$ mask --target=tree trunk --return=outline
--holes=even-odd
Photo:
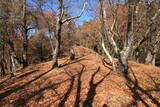
[[[26,34],[26,32],[24,36],[23,47],[23,68],[27,67],[29,65],[28,62],[28,39]]]
[[[3,75],[2,68],[0,65],[0,76],[2,76]]]
[[[15,77],[16,75],[16,70],[15,57],[14,59],[15,56],[13,52],[12,52],[10,56],[11,68],[11,76]]]
[[[75,52],[73,48],[71,48],[69,52],[69,58],[70,60],[74,60],[75,58]]]
[[[105,18],[106,20],[106,11],[103,6],[104,6],[104,0],[100,0],[99,3],[100,1],[100,12],[101,18],[100,16],[101,26],[101,31],[102,29],[101,33],[102,39],[102,44],[101,44],[104,51],[107,56],[112,64],[112,70],[115,71],[116,70],[114,62],[112,56],[110,55],[108,50],[106,49],[105,44],[104,37],[105,39],[106,33],[107,33],[107,38],[108,38],[111,43],[112,38],[111,40],[112,34],[111,36],[109,32],[108,34],[107,32],[105,28],[107,24],[106,23]]]
[[[123,72],[126,74],[128,74],[128,58],[125,52],[121,52],[120,55],[119,59],[120,67],[120,68],[122,71]]]
[[[43,61],[44,57],[43,59],[43,37],[41,37],[40,48],[40,61]]]
[[[102,36],[102,47],[105,53],[109,59],[112,64],[112,70],[115,71],[116,71],[115,63],[114,62],[112,57],[109,53],[105,47],[104,38]]]
[[[122,50],[119,54],[119,59],[120,67],[123,73],[128,75],[128,67],[129,69],[128,64],[128,59],[129,55],[132,51],[132,48],[131,48],[133,44],[134,38],[134,32],[133,34],[134,29],[135,15],[135,8],[136,10],[135,6],[136,8],[135,4],[137,4],[137,1],[129,0],[128,1],[128,19],[127,28],[127,32],[125,36],[124,46]]]
[[[156,58],[156,54],[154,54],[152,60],[151,64],[155,66],[156,66],[155,62]]]
[[[61,43],[61,29],[62,25],[60,21],[57,21],[56,30],[55,38],[56,38],[55,50],[51,53],[53,53],[52,62],[52,69],[56,67],[58,67],[58,59],[57,59],[59,54]]]
[[[156,54],[155,54],[150,51],[148,51],[147,56],[145,60],[145,64],[148,64],[155,65],[155,60]]]
[[[62,24],[62,19],[64,14],[63,13],[63,0],[58,0],[58,13],[57,17],[56,26],[55,39],[56,39],[55,46],[55,50],[54,51],[52,50],[53,51],[52,54],[52,69],[56,67],[58,67],[58,58],[57,60],[60,49],[61,43],[61,30],[62,26],[63,22]]]
[[[56,42],[56,46],[54,51],[53,52],[52,64],[52,68],[58,67],[58,56],[60,48],[60,41],[57,37]]]
[[[24,68],[28,66],[28,34],[27,36],[28,30],[27,25],[26,12],[26,0],[23,0],[23,13],[22,18],[23,24],[22,28],[23,26],[22,30],[23,42],[23,52],[22,55],[23,53],[22,57],[23,63],[23,68]]]
[[[56,26],[56,31],[55,36],[56,40],[56,44],[54,52],[51,53],[53,53],[52,64],[52,68],[58,67],[58,60],[57,59],[59,54],[61,43],[61,33],[62,25],[65,23],[77,18],[81,17],[81,15],[82,15],[85,8],[86,2],[84,4],[82,12],[77,16],[67,18],[63,20],[64,12],[64,7],[63,0],[58,0],[58,12]]]
[[[2,59],[0,59],[0,76],[1,76],[5,75],[5,71]]]

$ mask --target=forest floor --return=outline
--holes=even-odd
[[[97,57],[96,53],[89,49],[85,48],[81,46],[74,47],[76,54],[76,59],[72,61],[67,61],[67,58],[58,59],[62,67],[50,70],[51,65],[51,61],[42,63],[36,65],[32,65],[22,70],[18,70],[16,78],[10,78],[10,75],[0,78],[0,106],[3,107],[64,107],[125,107],[160,107],[160,68],[149,65],[139,64],[130,60],[129,65],[130,69],[129,71],[129,75],[125,75],[118,70],[115,72],[111,72],[111,67],[108,63],[103,63],[102,59],[108,60],[104,57]]]

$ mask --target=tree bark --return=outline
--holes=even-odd
[[[158,45],[160,42],[160,36],[158,31],[158,35],[157,33],[155,37],[154,35],[151,39],[151,43],[149,48],[151,49],[148,49],[147,55],[145,61],[146,64],[150,64],[155,66],[156,55],[158,47]]]
[[[16,75],[16,70],[15,57],[14,59],[15,55],[13,52],[11,52],[10,57],[11,69],[11,76],[15,77]]]
[[[1,76],[5,75],[5,71],[3,63],[3,61],[0,57],[0,76]]]
[[[56,40],[56,42],[55,46],[56,44],[55,49],[52,53],[53,53],[52,62],[52,68],[58,67],[58,57],[60,49],[61,43],[61,31],[62,25],[61,21],[58,20],[56,26],[56,32],[55,36]]]
[[[100,14],[101,18],[100,16],[101,26],[101,30],[102,30],[100,34],[101,34],[102,38],[102,47],[105,53],[109,59],[109,60],[112,64],[112,70],[115,71],[116,71],[115,64],[112,57],[108,51],[105,46],[105,42],[104,39],[106,35],[110,42],[112,42],[114,44],[112,41],[111,37],[112,39],[112,37],[111,33],[106,32],[106,28],[105,30],[106,24],[106,20],[105,22],[106,16],[106,10],[104,8],[104,0],[99,0],[100,4]],[[114,27],[115,23],[113,23],[113,27],[112,30]],[[113,44],[112,46],[114,46]],[[115,46],[114,48],[116,48]]]
[[[28,66],[28,34],[27,36],[28,30],[27,25],[26,12],[26,0],[23,0],[23,8],[22,21],[23,21],[22,25],[22,29],[23,43],[23,47],[22,58],[23,62],[22,60],[23,68],[24,68]]]
[[[8,41],[7,39],[7,42],[9,46],[9,50],[10,60],[10,64],[11,76],[16,76],[16,63],[19,61],[15,58],[17,58],[15,52],[14,45],[13,41],[9,39]]]
[[[115,67],[115,64],[111,55],[109,53],[105,47],[105,43],[104,43],[104,40],[102,40],[102,47],[106,55],[107,55],[108,58],[109,58],[110,62],[112,63],[112,69],[113,71],[116,71],[116,67]],[[102,38],[103,39],[103,38]]]
[[[125,72],[123,73],[128,74],[128,57],[126,53],[125,52],[121,52],[119,58],[120,70],[121,68],[122,72]]]
[[[74,60],[75,58],[75,52],[73,48],[71,48],[69,52],[69,58],[70,60]]]
[[[123,73],[124,72],[126,74],[128,74],[128,59],[130,52],[131,54],[132,48],[132,47],[134,39],[134,32],[133,34],[134,30],[135,14],[136,7],[135,5],[137,1],[129,0],[128,1],[128,19],[127,28],[127,32],[125,36],[124,46],[120,53],[119,54],[119,59],[120,67]]]
[[[145,64],[150,64],[155,66],[155,62],[156,54],[153,52],[152,52],[149,50],[146,57],[145,62]]]
[[[23,36],[24,40],[23,38],[23,68],[27,67],[29,65],[28,62],[28,41],[27,30],[25,30]]]

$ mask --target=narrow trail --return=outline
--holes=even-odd
[[[63,64],[61,68],[50,70],[51,62],[42,63],[35,65],[31,65],[27,68],[20,72],[18,72],[17,78],[8,79],[10,77],[1,78],[0,83],[0,107],[21,107],[25,106],[34,107],[44,106],[51,107],[64,107],[64,106],[68,107],[72,106],[77,107],[88,107],[86,106],[93,107],[128,107],[132,106],[149,107],[156,107],[160,106],[160,68],[149,65],[145,65],[130,61],[129,64],[131,70],[128,76],[124,76],[120,71],[111,72],[111,66],[109,65],[104,66],[101,59],[105,57],[100,56],[97,60],[96,53],[89,49],[85,48],[81,46],[74,47],[76,54],[77,59],[66,63],[67,58],[59,59],[59,63]]]

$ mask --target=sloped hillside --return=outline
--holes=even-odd
[[[51,70],[50,69],[51,62],[46,62],[35,65],[31,65],[27,68],[23,70],[19,70],[16,78],[11,78],[8,76],[0,78],[0,106],[3,107],[58,107],[94,107],[152,107],[156,107],[160,106],[160,68],[149,65],[140,64],[133,62],[129,62],[130,67],[130,71],[128,76],[123,75],[120,71],[112,72],[111,70],[111,66],[107,64],[103,64],[101,60],[105,57],[98,57],[95,52],[89,49],[85,48],[81,46],[74,47],[76,54],[76,60],[70,61],[65,58],[59,59],[61,66],[60,68]]]

